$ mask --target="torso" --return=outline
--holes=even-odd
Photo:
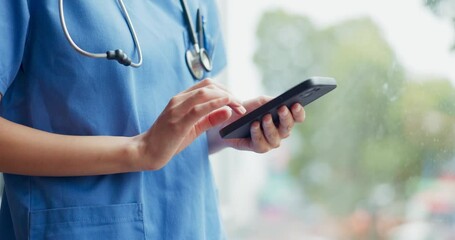
[[[179,0],[145,1],[124,1],[142,46],[144,58],[143,66],[138,69],[123,66],[114,61],[86,58],[71,48],[62,31],[58,14],[58,1],[53,0],[29,2],[30,15],[29,30],[21,70],[1,101],[0,115],[12,121],[49,132],[74,135],[101,135],[132,136],[146,131],[153,123],[172,96],[195,83],[185,64],[184,53],[190,43]],[[101,176],[56,178],[22,176],[5,174],[5,196],[0,215],[0,236],[6,236],[12,232],[7,223],[12,221],[16,237],[20,239],[82,239],[86,238],[109,239],[216,239],[222,236],[217,207],[217,201],[208,159],[206,137],[202,136],[170,162],[164,169],[154,172],[142,172]],[[120,48],[136,61],[137,55],[131,35],[116,1],[76,1],[66,0],[65,5],[65,15],[68,28],[75,42],[81,47],[92,52],[100,52]],[[194,15],[199,6],[209,17],[208,36],[219,36],[215,5],[211,0],[198,2],[189,0],[189,6]],[[224,60],[218,62],[218,70],[224,65]],[[216,41],[208,44],[209,48],[217,45]]]

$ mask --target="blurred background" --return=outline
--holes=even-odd
[[[226,84],[235,95],[244,100],[264,94],[275,96],[310,76],[329,76],[337,79],[338,88],[326,96],[306,107],[306,122],[297,126],[291,137],[283,142],[281,148],[263,155],[226,150],[212,157],[222,212],[228,238],[233,240],[330,239],[455,239],[455,6],[455,0],[350,0],[340,1],[318,0],[219,0],[228,55],[229,67],[218,80]]]
[[[297,126],[291,137],[283,142],[281,148],[262,155],[226,149],[212,157],[223,219],[228,238],[234,240],[274,240],[291,239],[324,240],[390,239],[394,240],[455,239],[455,10],[455,0],[347,0],[343,1],[317,0],[218,0],[228,55],[229,66],[219,79],[237,96],[244,100],[264,94],[275,96],[310,76],[329,76],[338,79],[338,88],[306,108],[306,122]]]

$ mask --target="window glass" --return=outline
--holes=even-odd
[[[454,33],[455,1],[449,0],[430,1],[418,0],[389,1],[357,0],[339,1],[317,0],[297,1],[293,0],[275,1],[252,0],[248,1],[223,1],[221,9],[225,17],[226,39],[229,55],[228,86],[237,96],[246,99],[262,94],[275,96],[310,76],[329,76],[337,79],[338,88],[305,108],[307,117],[304,123],[297,126],[291,137],[283,142],[281,148],[264,155],[226,151],[219,154],[214,162],[216,175],[220,191],[220,200],[228,236],[233,239],[455,239],[455,42]]]

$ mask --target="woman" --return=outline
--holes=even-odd
[[[216,192],[210,170],[208,155],[226,147],[259,152],[264,152],[279,146],[280,140],[288,136],[295,121],[302,122],[304,117],[303,108],[297,104],[290,110],[285,107],[280,108],[280,125],[276,128],[269,115],[264,117],[261,128],[259,122],[252,124],[252,139],[222,140],[218,134],[219,129],[268,100],[263,97],[243,103],[237,100],[225,89],[209,80],[195,81],[189,70],[183,53],[192,45],[188,24],[184,17],[182,4],[177,0],[127,1],[126,6],[142,49],[143,65],[139,68],[126,67],[116,62],[86,57],[76,52],[65,37],[60,20],[58,0],[31,1],[21,0],[4,0],[0,9],[0,92],[1,96],[0,117],[0,171],[4,173],[5,186],[0,214],[0,237],[6,239],[224,239],[217,205]],[[76,44],[87,51],[96,52],[122,48],[134,62],[138,59],[138,51],[119,1],[65,1],[64,8],[66,28]],[[188,0],[189,14],[195,19],[197,8],[204,17],[204,44],[213,62],[213,70],[203,76],[208,78],[220,72],[225,65],[225,54],[218,23],[215,0]]]

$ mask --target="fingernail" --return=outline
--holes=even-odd
[[[239,111],[243,114],[244,114],[248,111],[244,108],[246,107],[241,106],[240,108],[239,106]]]

